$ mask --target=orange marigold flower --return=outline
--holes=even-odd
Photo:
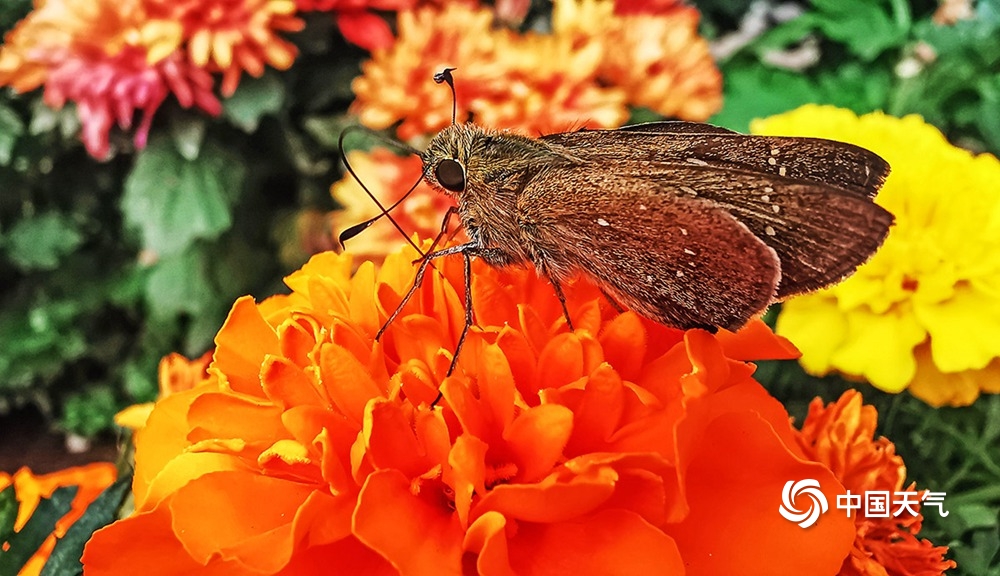
[[[398,38],[391,48],[374,52],[372,59],[362,65],[363,75],[354,81],[353,88],[357,98],[352,108],[366,126],[382,129],[402,120],[397,134],[404,139],[435,133],[452,123],[452,97],[450,91],[429,81],[433,74],[445,67],[459,68],[461,72],[455,75],[459,122],[471,115],[477,123],[499,129],[510,129],[531,135],[583,127],[600,128],[617,127],[627,119],[624,94],[619,88],[600,86],[594,78],[605,47],[598,43],[574,42],[572,38],[529,33],[521,36],[507,29],[493,30],[493,12],[485,8],[472,8],[458,4],[448,4],[442,10],[429,7],[399,13]]]
[[[162,358],[159,364],[158,374],[159,388],[159,398],[164,398],[170,395],[192,388],[206,379],[208,366],[212,358],[212,353],[210,350],[196,360],[190,360],[178,353],[172,353]],[[117,425],[136,431],[144,426],[155,403],[150,402],[129,406],[115,415],[114,419]]]
[[[441,259],[378,342],[373,337],[414,281],[416,251],[409,248],[388,256],[380,270],[367,261],[355,269],[350,254],[321,253],[285,280],[293,292],[257,304],[249,297],[238,299],[216,338],[217,346],[206,383],[161,399],[136,437],[135,514],[95,533],[83,557],[87,576],[121,573],[248,574],[431,574],[673,573],[719,574],[834,573],[850,550],[856,529],[845,515],[827,514],[806,531],[777,514],[783,483],[790,477],[818,478],[830,498],[844,489],[826,466],[803,459],[785,409],[753,380],[751,359],[792,357],[797,351],[757,320],[738,333],[674,330],[613,309],[594,286],[579,281],[567,287],[568,307],[578,329],[570,333],[552,288],[531,269],[494,269],[477,260],[473,267],[472,295],[476,319],[453,375],[446,375],[464,320],[462,259]],[[444,399],[430,407],[440,389]]]
[[[393,218],[407,234],[415,233],[422,237],[435,236],[440,230],[443,215],[454,202],[451,198],[432,190],[422,179],[422,161],[415,155],[401,157],[383,148],[375,148],[371,152],[355,151],[347,153],[348,161],[368,189],[387,207],[399,199],[417,182],[417,188],[392,213]],[[358,182],[349,173],[331,187],[334,200],[344,208],[332,213],[331,226],[335,236],[347,228],[379,215],[379,209],[365,193]],[[402,240],[400,232],[384,217],[349,242],[351,253],[368,260],[382,261],[386,254],[397,249]]]
[[[289,69],[297,54],[295,46],[279,36],[277,32],[292,32],[301,30],[305,23],[295,15],[296,7],[294,0],[143,0],[148,7],[151,17],[180,23],[186,43],[186,50],[191,63],[211,71],[221,71],[223,75],[221,90],[224,96],[231,96],[236,90],[241,75],[244,71],[255,77],[261,77],[266,64],[280,70]]]
[[[553,27],[556,34],[573,38],[576,46],[586,46],[596,41],[603,46],[597,77],[602,82],[623,88],[630,104],[646,107],[662,115],[688,120],[704,121],[722,106],[722,77],[710,54],[708,42],[697,33],[699,14],[694,7],[672,6],[668,9],[651,6],[640,7],[631,2],[616,2],[612,0],[556,0],[554,4]]]
[[[70,511],[57,522],[54,530],[19,572],[19,576],[38,576],[56,543],[56,539],[65,536],[67,529],[81,517],[87,508],[101,492],[115,481],[117,473],[115,466],[110,463],[95,463],[84,466],[70,468],[47,474],[36,476],[27,468],[22,468],[12,475],[0,471],[0,490],[4,490],[13,484],[19,506],[14,527],[16,531],[20,531],[31,517],[42,498],[49,498],[57,488],[68,486],[78,486],[79,488],[73,500]],[[6,543],[1,542],[0,550],[6,550]]]
[[[914,492],[915,484],[903,489],[907,469],[891,441],[883,437],[874,440],[877,418],[875,407],[863,405],[861,394],[855,390],[847,390],[839,400],[826,406],[817,398],[810,404],[809,412],[797,437],[806,456],[827,466],[847,489],[856,495],[870,491],[884,491],[892,494],[902,491]],[[856,533],[853,549],[838,573],[843,576],[862,576],[883,574],[889,576],[929,576],[957,566],[954,561],[943,559],[948,547],[934,545],[927,540],[916,539],[922,525],[922,515],[905,512],[898,517],[878,518],[860,514],[855,515]],[[920,506],[916,503],[912,508],[919,510]]]
[[[181,42],[180,29],[176,23],[149,18],[140,0],[36,0],[36,9],[6,36],[0,55],[0,86],[9,85],[19,92],[32,90],[44,84],[44,102],[59,109],[68,101],[75,101],[82,126],[82,139],[90,154],[101,160],[109,155],[109,133],[114,123],[124,129],[130,129],[136,110],[144,115],[135,131],[135,145],[140,148],[145,146],[154,114],[169,94],[173,93],[184,107],[196,106],[213,115],[221,112],[221,105],[212,93],[213,80],[208,73],[185,62],[176,49]]]

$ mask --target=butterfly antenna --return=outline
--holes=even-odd
[[[456,68],[446,68],[440,72],[435,74],[433,78],[434,81],[439,84],[444,82],[448,84],[452,92],[453,98],[453,111],[452,124],[456,124],[457,112],[457,98],[452,74],[450,73]]]
[[[376,221],[385,215],[393,225],[407,241],[422,257],[424,253],[391,216],[388,212],[395,208],[413,192],[419,184],[419,180],[399,199],[387,209],[367,187],[356,173],[347,158],[344,145],[344,141],[347,134],[354,130],[365,130],[362,126],[349,126],[342,131],[339,138],[338,145],[341,159],[350,175],[354,178],[369,197],[379,207],[380,215],[350,227],[339,235],[338,240],[342,248],[346,241],[356,236]],[[382,138],[376,134],[369,132],[378,139],[417,154],[420,152],[404,143]]]

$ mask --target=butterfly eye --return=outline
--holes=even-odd
[[[464,191],[466,184],[464,167],[456,160],[447,158],[440,161],[435,170],[435,175],[441,186],[450,191],[455,192],[459,192]]]

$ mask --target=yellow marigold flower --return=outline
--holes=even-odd
[[[598,73],[599,81],[624,88],[630,104],[646,107],[662,115],[696,121],[704,121],[722,106],[722,78],[711,57],[707,41],[697,34],[699,13],[692,7],[670,5],[665,9],[651,6],[647,13],[629,3],[617,10],[615,0],[558,0],[554,2],[553,25],[556,34],[570,36],[578,46],[596,41],[603,45]]]
[[[529,34],[519,35],[508,30],[492,28],[493,11],[450,3],[442,9],[429,7],[399,13],[397,41],[389,50],[375,50],[372,59],[362,64],[363,75],[354,81],[353,88],[357,98],[352,109],[365,125],[381,130],[401,120],[397,135],[404,139],[437,132],[452,123],[452,97],[450,91],[429,81],[432,76],[446,66],[459,69],[455,76],[459,122],[471,115],[477,123],[499,129],[510,129],[529,134],[565,131],[574,127],[609,128],[618,126],[627,119],[624,94],[620,89],[597,85],[595,75],[605,48],[602,44],[575,41],[567,36]]]
[[[905,389],[933,405],[964,405],[973,402],[981,391],[1000,392],[1000,185],[1000,161],[990,154],[975,155],[949,144],[938,130],[916,116],[896,118],[878,113],[858,117],[848,110],[811,105],[752,124],[755,133],[824,137],[859,144],[883,156],[893,169],[876,201],[896,216],[896,223],[881,250],[853,276],[837,286],[787,302],[778,320],[777,331],[792,340],[802,351],[802,366],[814,375],[835,371],[866,379],[878,388],[892,393]]]
[[[422,162],[416,155],[401,157],[383,148],[375,148],[371,152],[355,151],[348,153],[348,160],[362,181],[384,206],[389,207],[419,181],[413,193],[392,212],[392,216],[404,231],[424,237],[432,237],[439,233],[443,216],[454,201],[450,198],[431,189],[422,179]],[[380,210],[351,175],[345,173],[345,177],[331,187],[331,194],[344,209],[333,212],[331,218],[331,227],[335,236],[347,228],[377,216]],[[404,239],[388,220],[384,218],[349,241],[350,251],[358,256],[380,262],[388,253],[396,251]]]
[[[265,64],[283,71],[291,66],[297,53],[295,46],[279,36],[277,32],[292,32],[301,30],[305,23],[295,16],[296,5],[293,0],[144,0],[152,17],[179,22],[183,27],[189,58],[196,66],[223,73],[222,94],[230,97],[235,91],[243,71],[257,78],[263,74]]]

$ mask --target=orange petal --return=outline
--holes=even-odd
[[[129,573],[147,576],[174,576],[178,574],[196,574],[200,576],[251,576],[255,573],[232,561],[214,560],[206,566],[193,560],[173,533],[167,504],[155,510],[144,513],[135,514],[96,531],[87,543],[82,558],[85,576],[119,576],[126,565]]]
[[[146,497],[149,485],[168,462],[183,452],[191,444],[187,439],[188,428],[187,421],[187,412],[191,403],[205,391],[212,388],[206,387],[182,392],[172,395],[157,402],[147,421],[145,427],[137,431],[135,438],[135,473],[133,479],[133,492],[138,506]]]
[[[503,431],[503,437],[507,442],[518,468],[517,480],[523,482],[535,482],[550,472],[555,464],[563,457],[563,452],[573,430],[573,413],[566,407],[554,404],[546,404],[525,410]]]
[[[452,469],[452,484],[455,494],[455,507],[462,525],[467,527],[473,493],[486,494],[485,482],[486,468],[485,461],[488,445],[472,435],[465,433],[456,439],[448,458],[448,463]]]
[[[724,329],[720,330],[715,336],[716,340],[722,345],[725,355],[733,360],[751,361],[785,359],[793,359],[801,357],[801,352],[787,339],[774,333],[769,326],[758,318],[751,320],[744,326],[734,333]]]
[[[384,394],[358,359],[342,347],[330,343],[322,345],[320,353],[320,364],[322,381],[327,393],[338,409],[345,415],[360,426],[364,419],[365,409],[369,401]]]
[[[603,348],[606,361],[626,380],[635,381],[642,366],[647,350],[647,334],[643,324],[638,315],[632,312],[624,312],[605,325],[599,336],[599,340]]]
[[[409,478],[417,477],[427,471],[431,466],[426,457],[424,449],[417,440],[412,422],[398,402],[385,400],[372,400],[366,409],[363,429],[367,444],[367,454],[376,469],[397,469]]]
[[[508,540],[509,561],[514,573],[526,576],[560,574],[684,574],[687,557],[682,558],[677,546],[671,538],[646,522],[639,515],[623,510],[607,510],[576,520],[552,524],[518,523],[515,535]],[[689,574],[701,574],[690,569]]]
[[[606,444],[618,427],[624,409],[625,393],[621,378],[609,364],[603,364],[588,379],[577,403],[573,405],[573,426],[572,437],[567,448],[567,454],[577,455],[606,449]]]
[[[281,421],[282,409],[269,401],[219,392],[207,392],[192,401],[186,418],[190,427],[188,438],[192,443],[212,439],[239,439],[250,445],[266,446],[281,438],[290,438]]]
[[[383,470],[371,474],[362,488],[354,518],[354,532],[358,539],[384,556],[402,573],[408,576],[435,576],[461,573],[462,545],[463,530],[456,515],[449,510],[440,493],[430,491],[414,494],[408,479],[396,470]]]
[[[258,310],[252,297],[245,296],[236,300],[225,322],[215,338],[216,348],[213,358],[213,369],[218,373],[224,374],[229,386],[235,391],[253,395],[262,396],[259,377],[262,363],[267,354],[280,354],[278,339],[274,329],[266,322]]]
[[[283,408],[305,405],[329,406],[329,401],[324,396],[317,384],[305,371],[285,358],[267,355],[261,370],[261,382],[265,396]]]
[[[216,555],[223,560],[233,559],[258,572],[273,573],[287,564],[292,554],[292,519],[314,489],[310,486],[243,471],[228,471],[207,474],[191,482],[176,492],[170,502],[174,533],[195,560],[205,564]]]
[[[496,486],[474,505],[474,517],[491,510],[501,512],[505,517],[535,522],[559,522],[577,517],[592,511],[611,497],[618,474],[611,467],[596,467],[565,479],[559,474],[554,474],[536,484],[505,484]]]

